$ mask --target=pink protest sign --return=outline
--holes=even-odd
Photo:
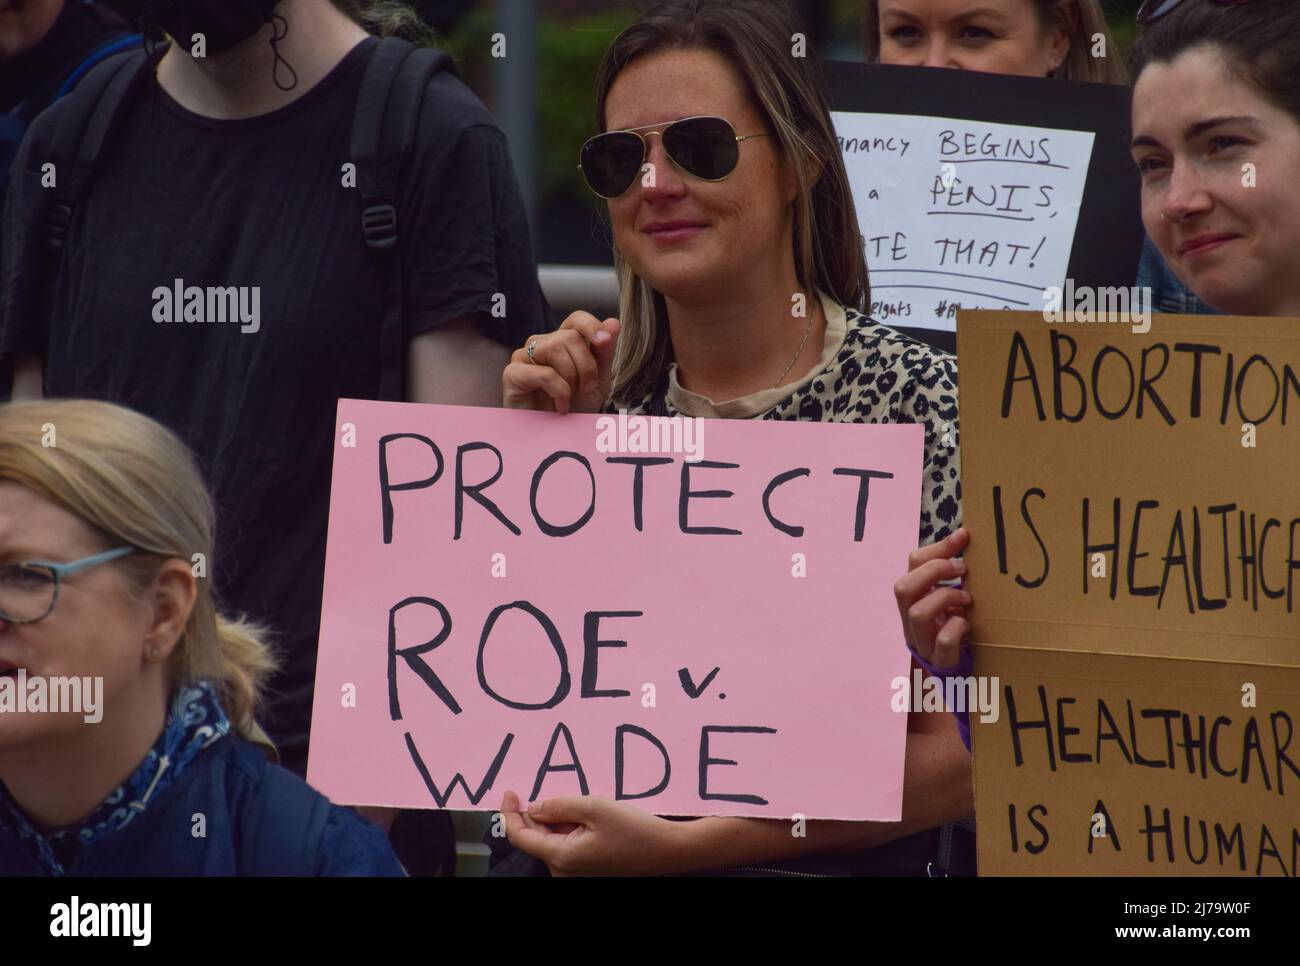
[[[892,588],[918,538],[923,435],[921,426],[605,417],[340,400],[308,778],[340,803],[496,810],[506,789],[526,800],[586,793],[625,800],[656,813],[892,820],[900,818],[906,726],[891,683],[910,669]]]

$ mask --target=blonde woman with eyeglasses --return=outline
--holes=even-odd
[[[173,434],[145,416],[104,402],[59,400],[0,404],[0,875],[403,875],[383,833],[349,811],[331,804],[297,777],[270,762],[254,718],[262,686],[274,663],[260,628],[223,615],[212,597],[213,507],[192,456]]]

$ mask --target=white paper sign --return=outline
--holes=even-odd
[[[925,116],[834,112],[833,119],[852,189],[870,271],[872,318],[892,324],[954,331],[957,308],[1042,310],[1047,287],[1063,288],[1094,141],[1094,133]]]

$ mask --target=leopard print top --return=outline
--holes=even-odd
[[[925,427],[925,467],[918,546],[942,540],[961,525],[961,496],[956,359],[847,307],[846,338],[834,361],[819,374],[762,415],[762,419],[875,423],[922,423]],[[666,375],[655,390],[635,405],[626,406],[629,414],[680,414],[666,397]]]

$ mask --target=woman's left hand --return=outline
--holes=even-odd
[[[553,876],[584,875],[655,875],[677,872],[688,823],[671,822],[626,804],[595,796],[576,796],[547,799],[522,810],[517,794],[507,790],[500,808],[510,844],[546,863]]]
[[[909,572],[896,582],[894,589],[907,645],[923,660],[938,668],[955,668],[961,659],[962,643],[970,629],[965,609],[972,605],[972,596],[963,587],[939,585],[941,580],[962,578],[966,573],[965,561],[955,558],[968,547],[969,533],[964,526],[943,539],[918,548],[908,556]]]

